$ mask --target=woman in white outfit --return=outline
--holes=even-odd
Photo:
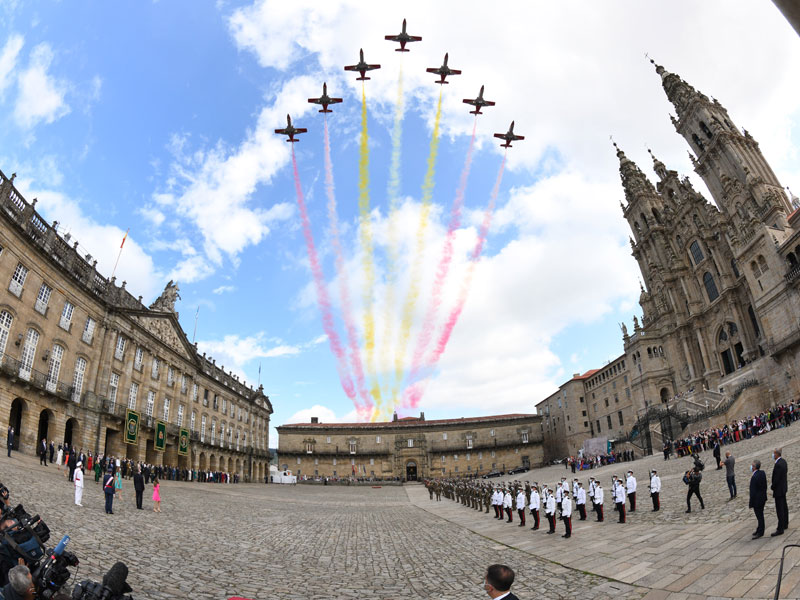
[[[57,469],[60,470],[60,467],[62,463],[63,453],[63,446],[59,445],[56,462],[57,466]]]

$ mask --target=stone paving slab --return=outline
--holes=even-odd
[[[612,505],[606,500],[605,522],[597,524],[592,513],[583,523],[573,514],[573,537],[568,540],[561,538],[564,524],[558,523],[558,535],[521,529],[447,500],[432,503],[423,487],[406,487],[410,500],[418,506],[475,532],[577,570],[593,573],[649,589],[647,597],[674,600],[685,598],[770,598],[774,596],[780,553],[785,544],[800,543],[800,532],[795,526],[795,511],[800,509],[800,486],[796,485],[800,471],[800,426],[794,425],[749,440],[723,447],[722,451],[730,450],[737,461],[737,497],[731,502],[723,470],[717,470],[710,450],[703,453],[706,468],[700,489],[707,507],[701,511],[695,498],[692,513],[686,514],[686,487],[681,480],[683,473],[693,465],[690,458],[663,460],[663,454],[573,474],[560,464],[505,478],[547,483],[551,488],[562,476],[577,477],[586,484],[590,475],[599,478],[609,494],[611,474],[621,475],[632,468],[638,480],[637,511],[628,514],[628,523],[619,524]],[[789,465],[789,486],[790,528],[782,537],[769,537],[776,524],[774,505],[770,492],[765,514],[767,525],[766,536],[758,540],[750,539],[756,523],[748,506],[750,463],[755,457],[760,459],[769,481],[772,469],[771,449],[780,446]],[[780,598],[800,598],[800,553],[800,549],[787,552]],[[661,510],[653,513],[647,488],[650,468],[657,468],[662,479]]]

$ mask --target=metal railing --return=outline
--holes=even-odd
[[[50,380],[48,374],[32,369],[30,371],[22,370],[22,362],[7,355],[3,355],[0,359],[0,372],[10,377],[23,379],[31,386],[66,401],[70,401],[72,397],[73,387],[63,382]]]

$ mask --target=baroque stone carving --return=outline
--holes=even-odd
[[[166,318],[160,317],[131,316],[138,324],[155,337],[182,356],[188,359],[192,358],[187,352],[180,336],[170,321]]]
[[[148,309],[163,312],[170,312],[175,313],[175,302],[181,298],[179,294],[179,286],[170,279],[162,293],[149,307]]]

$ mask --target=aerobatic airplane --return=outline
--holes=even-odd
[[[400,48],[394,50],[396,51],[401,52],[409,52],[409,49],[405,48],[406,43],[421,41],[423,37],[409,35],[406,31],[406,19],[404,19],[402,25],[402,30],[400,34],[394,35],[386,35],[385,40],[400,43]]]
[[[461,70],[450,69],[448,66],[448,56],[447,52],[444,56],[444,61],[442,66],[438,68],[427,68],[426,71],[430,73],[438,74],[440,77],[440,79],[434,83],[442,84],[446,84],[450,83],[445,80],[448,75],[461,75]]]
[[[292,142],[292,143],[300,141],[293,136],[308,132],[306,128],[295,128],[292,124],[291,118],[287,113],[287,127],[283,129],[276,129],[275,132],[277,134],[284,135],[288,136],[287,142]]]
[[[464,99],[463,103],[469,104],[475,107],[475,111],[468,111],[472,114],[478,115],[483,114],[480,109],[483,107],[487,107],[494,106],[496,102],[485,100],[483,97],[484,90],[484,86],[481,86],[479,94],[476,99]]]
[[[355,65],[345,66],[343,70],[350,71],[360,72],[360,77],[356,78],[357,82],[359,80],[363,81],[371,79],[369,77],[365,77],[365,73],[368,71],[377,69],[381,68],[379,64],[367,64],[364,59],[363,49],[360,49],[360,58],[359,62]]]
[[[520,140],[524,140],[524,136],[520,136],[513,133],[514,125],[514,121],[512,121],[508,132],[504,133],[495,133],[493,137],[504,139],[506,143],[499,145],[502,147],[508,148],[512,147],[511,142]]]
[[[308,99],[308,103],[318,104],[324,107],[318,112],[323,113],[331,113],[333,112],[326,107],[331,104],[341,103],[344,100],[341,98],[332,98],[327,95],[327,84],[323,82],[323,91],[322,95],[318,98],[312,98]]]

